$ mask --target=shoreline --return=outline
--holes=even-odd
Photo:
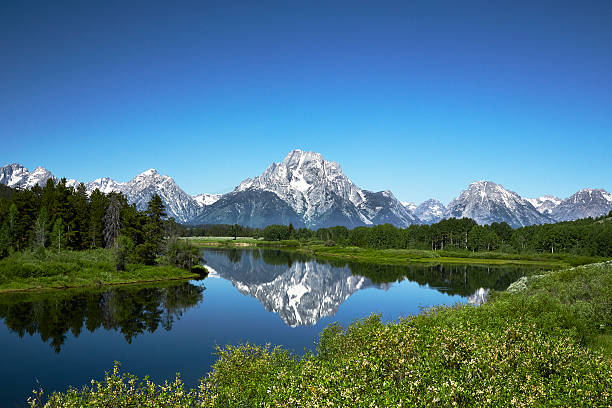
[[[499,254],[499,258],[491,258],[472,256],[468,253],[463,256],[457,256],[464,254],[452,253],[453,256],[440,256],[439,251],[400,249],[371,249],[356,247],[348,247],[338,246],[328,247],[317,244],[302,244],[296,241],[282,242],[263,241],[239,239],[235,241],[231,240],[214,239],[199,241],[192,238],[191,243],[198,246],[206,248],[236,249],[263,248],[297,252],[321,258],[334,259],[388,265],[433,264],[468,264],[491,265],[520,265],[562,268],[597,262],[601,263],[602,259],[590,257],[574,265],[570,262],[559,259],[524,259],[531,257],[540,257],[540,255],[523,255],[513,254],[504,258],[504,254]]]
[[[50,286],[45,286],[11,289],[4,289],[0,288],[0,294],[13,293],[38,293],[48,291],[56,291],[76,289],[95,288],[135,285],[140,284],[179,281],[187,281],[199,278],[202,276],[200,275],[191,273],[190,276],[173,277],[156,279],[138,280],[131,280],[115,282],[110,282],[84,285]]]

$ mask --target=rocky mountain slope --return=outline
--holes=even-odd
[[[608,214],[612,209],[612,194],[602,189],[583,189],[561,202],[551,210],[551,216],[557,221],[567,221],[590,217],[597,217]]]
[[[538,198],[524,198],[529,202],[542,214],[550,215],[553,209],[561,203],[563,199],[553,196],[549,195],[545,195]]]
[[[168,215],[183,223],[202,224],[237,224],[261,227],[271,224],[293,224],[296,228],[303,227],[316,228],[343,225],[350,227],[388,223],[401,227],[417,223],[431,224],[448,217],[470,217],[482,224],[503,221],[514,227],[601,216],[612,210],[612,195],[601,189],[584,189],[564,200],[548,195],[537,198],[524,198],[498,184],[488,181],[474,182],[446,207],[434,198],[417,205],[398,201],[391,191],[373,192],[359,188],[344,174],[337,163],[325,160],[319,153],[293,150],[279,163],[274,163],[260,176],[243,180],[232,192],[224,194],[203,194],[192,196],[184,192],[171,177],[159,173],[153,169],[147,170],[127,182],[118,182],[107,177],[84,183],[88,192],[98,189],[104,193],[121,192],[140,209],[144,209],[152,196],[157,193],[165,204]],[[30,188],[36,185],[44,186],[48,180],[59,181],[52,173],[41,166],[31,172],[20,164],[10,164],[0,168],[0,183],[13,188]],[[66,185],[76,188],[80,183],[70,178]]]
[[[479,181],[470,184],[467,190],[462,191],[459,197],[451,201],[446,209],[445,217],[466,218],[471,218],[480,224],[489,224],[495,222],[505,222],[515,228],[530,225],[555,222],[549,217],[539,212],[532,204],[515,193],[506,189],[502,186],[489,181]]]
[[[423,223],[427,224],[431,224],[436,223],[443,219],[446,211],[446,207],[439,201],[434,199],[429,199],[419,205],[415,208],[414,213]]]
[[[335,162],[325,160],[319,153],[294,150],[287,155],[281,163],[274,163],[260,176],[246,179],[231,193],[227,194],[211,205],[204,207],[203,213],[191,222],[194,223],[212,224],[231,221],[239,218],[251,226],[260,226],[262,220],[266,219],[260,211],[282,214],[284,218],[295,218],[299,220],[298,224],[314,228],[342,225],[349,227],[387,223],[403,227],[419,221],[412,212],[402,205],[390,191],[374,192],[363,190],[354,184],[342,171],[340,166]],[[256,204],[248,204],[254,197],[269,200]]]

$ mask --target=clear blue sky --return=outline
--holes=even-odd
[[[122,182],[151,167],[173,177],[187,193],[228,192],[244,178],[260,174],[271,162],[279,161],[293,148],[318,151],[327,159],[337,161],[357,185],[372,190],[391,189],[399,199],[418,202],[434,196],[446,203],[473,180],[493,180],[526,197],[548,193],[566,197],[582,187],[612,188],[612,1],[491,2],[460,2],[256,1],[185,2],[85,1],[1,2],[0,16],[0,165],[17,161],[29,168],[43,165],[59,176],[86,181],[106,175]]]

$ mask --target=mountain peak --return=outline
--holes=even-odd
[[[551,213],[555,220],[560,221],[566,221],[590,217],[598,217],[609,213],[612,209],[612,194],[607,193],[605,189],[598,189],[586,188],[577,192],[573,195],[560,203],[553,209]]]
[[[514,192],[507,190],[503,186],[490,181],[477,181],[469,185],[468,189],[461,192],[460,196],[449,203],[444,217],[471,218],[480,224],[489,224],[493,222],[505,222],[514,227],[552,222],[551,218],[541,213],[528,201],[524,199]]]
[[[256,195],[260,197],[270,197],[263,192],[272,193],[281,200],[283,204],[268,202],[266,208],[276,205],[280,206],[275,211],[286,211],[285,205],[289,207],[295,217],[300,217],[305,225],[312,227],[343,225],[350,227],[388,222],[401,226],[405,226],[418,221],[411,212],[402,205],[389,190],[376,193],[360,189],[343,172],[338,163],[324,159],[320,153],[295,149],[287,154],[281,162],[272,164],[259,176],[243,180],[232,193],[232,197],[215,203],[210,213],[230,214],[250,206],[245,201]],[[219,219],[208,218],[204,216],[198,222],[219,223]],[[252,216],[253,222],[257,221],[257,216]]]
[[[150,176],[157,175],[159,174],[157,170],[153,168],[151,168],[139,174],[139,176]]]
[[[428,199],[422,203],[413,210],[414,214],[423,222],[427,224],[432,224],[437,222],[444,218],[444,215],[446,211],[446,207],[439,201],[435,199]]]

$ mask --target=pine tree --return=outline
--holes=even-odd
[[[57,218],[54,224],[53,229],[51,235],[51,249],[56,250],[60,253],[65,244],[65,239],[64,226],[62,218]]]
[[[104,247],[104,235],[103,220],[105,213],[105,196],[97,189],[91,193],[89,211],[89,236],[88,241],[91,247],[95,248]]]
[[[166,215],[165,209],[162,201],[159,195],[155,194],[148,203],[147,213],[148,219],[144,229],[145,241],[155,253],[159,253],[162,249],[164,236],[163,219]]]
[[[11,245],[8,222],[7,224],[6,221],[0,228],[0,259],[8,255],[10,251]]]
[[[35,233],[34,240],[35,238],[34,244],[36,248],[45,247],[47,234],[48,217],[48,213],[46,207],[42,207],[37,218],[35,222],[35,227],[34,229]]]
[[[16,239],[18,219],[18,215],[17,206],[13,202],[9,208],[8,219],[7,217],[8,233],[9,245],[14,248],[16,243]]]

